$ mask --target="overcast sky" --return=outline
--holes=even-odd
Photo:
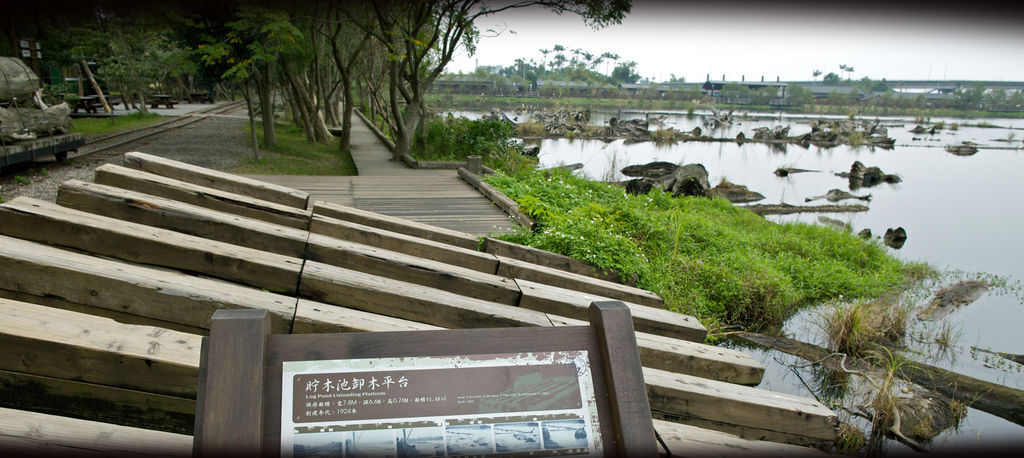
[[[475,56],[460,55],[446,68],[450,72],[472,72],[476,65],[511,65],[518,56],[542,61],[540,50],[558,44],[599,54],[608,50],[636,63],[640,76],[662,81],[674,74],[692,82],[704,81],[709,73],[712,79],[740,80],[744,74],[747,80],[810,80],[814,69],[845,75],[838,67],[843,64],[854,67],[853,78],[892,79],[955,79],[1024,81],[1024,16],[1018,8],[1002,9],[982,3],[965,2],[951,8],[943,2],[924,3],[860,1],[855,6],[828,6],[829,0],[817,2],[730,2],[725,6],[701,5],[690,2],[634,0],[632,11],[620,24],[593,31],[575,14],[556,15],[544,9],[530,8],[507,11],[478,20],[477,25],[482,33]],[[504,30],[497,37],[487,37],[486,29]]]

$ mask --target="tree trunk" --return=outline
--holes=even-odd
[[[344,100],[343,112],[341,116],[341,131],[338,136],[341,150],[344,151],[350,147],[352,123],[352,116],[354,107],[354,103],[351,78],[346,78],[347,74],[342,74],[342,96]]]
[[[86,77],[97,94],[100,101],[106,113],[111,114],[112,110],[105,97],[102,90],[95,80],[87,63],[84,59],[80,59],[79,64],[85,77]]]
[[[248,82],[246,82],[242,92],[246,102],[249,121],[250,130],[254,159],[259,160],[259,146],[256,131],[255,111],[254,110],[251,91],[249,89]]]
[[[272,63],[263,63],[264,68],[254,72],[258,94],[261,106],[261,113],[265,147],[272,148],[277,146],[276,133],[274,123],[274,113],[272,91],[271,87],[273,67]]]

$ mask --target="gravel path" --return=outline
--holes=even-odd
[[[6,172],[0,179],[0,198],[7,201],[19,196],[26,196],[49,201],[55,201],[57,190],[61,183],[73,179],[93,181],[95,167],[108,163],[122,164],[122,153],[136,151],[159,156],[217,170],[226,170],[253,156],[252,151],[245,139],[246,134],[243,128],[247,122],[244,107],[219,115],[215,115],[182,128],[172,129],[110,150],[72,159],[64,164],[53,162],[14,172]],[[16,176],[29,180],[28,184],[20,183]]]

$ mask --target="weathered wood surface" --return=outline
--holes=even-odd
[[[9,371],[85,382],[175,396],[195,397],[200,344],[200,336],[159,328],[121,324],[109,319],[0,298],[0,344],[5,350],[0,354],[0,369]]]
[[[353,207],[345,206],[327,202],[314,202],[312,209],[314,215],[322,215],[342,220],[349,221],[376,228],[400,233],[420,238],[473,250],[478,249],[479,241],[475,236],[468,233],[452,230],[368,211]]]
[[[613,300],[606,297],[548,285],[521,279],[514,279],[523,294],[518,305],[525,308],[582,320],[586,320],[589,306],[591,302]],[[706,328],[694,317],[666,310],[624,302],[630,309],[633,319],[633,326],[640,331],[696,342],[703,342],[707,334]]]
[[[563,326],[586,325],[587,322],[471,298],[446,291],[364,273],[311,261],[307,262],[300,288],[300,294],[318,301],[375,314],[424,323],[443,328],[463,328],[537,326]],[[694,371],[701,376],[719,379],[729,379],[748,383],[757,368],[750,365],[757,362],[740,358],[727,352],[720,354],[684,341],[637,332],[642,361],[646,366],[675,371]]]
[[[71,380],[0,370],[0,405],[7,407],[43,413],[136,427],[182,434],[192,434],[195,414],[195,402],[191,399],[150,393]]]
[[[550,326],[550,321],[541,313],[468,297],[442,290],[369,274],[313,261],[307,261],[302,277],[299,291],[300,295],[319,301],[364,311],[450,328],[508,327],[521,326]]]
[[[95,215],[59,206],[53,203],[25,197],[21,197],[0,206],[0,234],[87,251],[128,261],[173,268],[212,276],[278,292],[293,293],[296,289],[302,264],[300,259],[224,243],[167,230]]]
[[[535,264],[617,283],[623,283],[621,276],[618,272],[612,271],[604,272],[591,264],[563,255],[527,246],[500,240],[489,237],[484,237],[482,245],[482,251],[494,255],[508,257]]]
[[[528,229],[532,229],[535,223],[534,220],[519,209],[518,203],[506,196],[498,190],[464,167],[459,167],[457,171],[458,175],[496,205],[507,213],[521,226]]]
[[[41,297],[50,297],[76,304],[100,308],[120,313],[208,329],[210,318],[215,310],[223,308],[262,308],[271,312],[274,332],[288,333],[297,299],[228,282],[195,276],[176,271],[142,266],[82,254],[0,235],[0,289],[16,291]]]
[[[498,256],[499,262],[498,275],[508,278],[516,278],[602,296],[642,305],[660,308],[664,306],[662,299],[653,292],[585,276],[552,268],[538,265],[503,256]]]
[[[262,220],[273,223],[304,230],[308,228],[310,212],[292,207],[181,181],[112,164],[106,164],[96,168],[94,182],[176,200],[181,202],[204,207],[214,210]]]
[[[654,426],[661,438],[667,445],[672,456],[722,457],[739,456],[747,457],[756,456],[826,456],[826,453],[818,449],[785,444],[761,440],[744,439],[732,434],[661,420],[654,420]]]
[[[685,423],[735,434],[741,437],[782,441],[806,441],[802,445],[821,445],[832,444],[838,436],[838,418],[834,412],[812,399],[779,393],[645,367],[644,372],[652,412],[666,414]]]
[[[498,261],[495,256],[475,250],[433,241],[422,238],[320,215],[314,215],[310,225],[311,232],[366,245],[385,249],[478,271],[493,275],[497,270]]]
[[[520,292],[514,281],[496,275],[488,274],[452,265],[337,239],[317,234],[310,234],[308,242],[306,259],[332,265],[439,289],[468,297],[509,305],[515,305],[519,302]]]
[[[305,299],[300,299],[297,306],[292,332],[295,334],[314,333],[355,332],[380,332],[426,330],[434,330],[443,328],[415,321],[406,320],[358,310],[331,304],[322,303]]]
[[[62,455],[66,454],[106,456],[115,455],[129,455],[191,456],[192,436],[109,424],[5,408],[0,408],[0,449],[12,452]]]
[[[302,230],[188,204],[174,200],[109,186],[75,180],[71,180],[60,184],[56,201],[62,206],[86,212],[150,226],[171,230],[227,243],[294,257],[304,257],[307,232]]]
[[[682,373],[718,381],[747,385],[758,384],[763,374],[763,368],[758,362],[747,355],[695,343],[642,332],[635,332],[639,353],[644,366],[671,372]],[[587,321],[547,314],[553,326],[587,326]]]
[[[309,200],[309,193],[263,181],[248,178],[161,157],[137,152],[130,152],[124,154],[123,161],[125,166],[169,178],[259,199],[305,210]]]

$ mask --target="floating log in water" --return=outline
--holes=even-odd
[[[869,210],[869,207],[862,205],[826,205],[804,206],[798,206],[782,203],[778,204],[763,204],[740,206],[737,207],[747,209],[759,215],[769,215],[816,212],[821,213],[852,212],[860,212]]]

